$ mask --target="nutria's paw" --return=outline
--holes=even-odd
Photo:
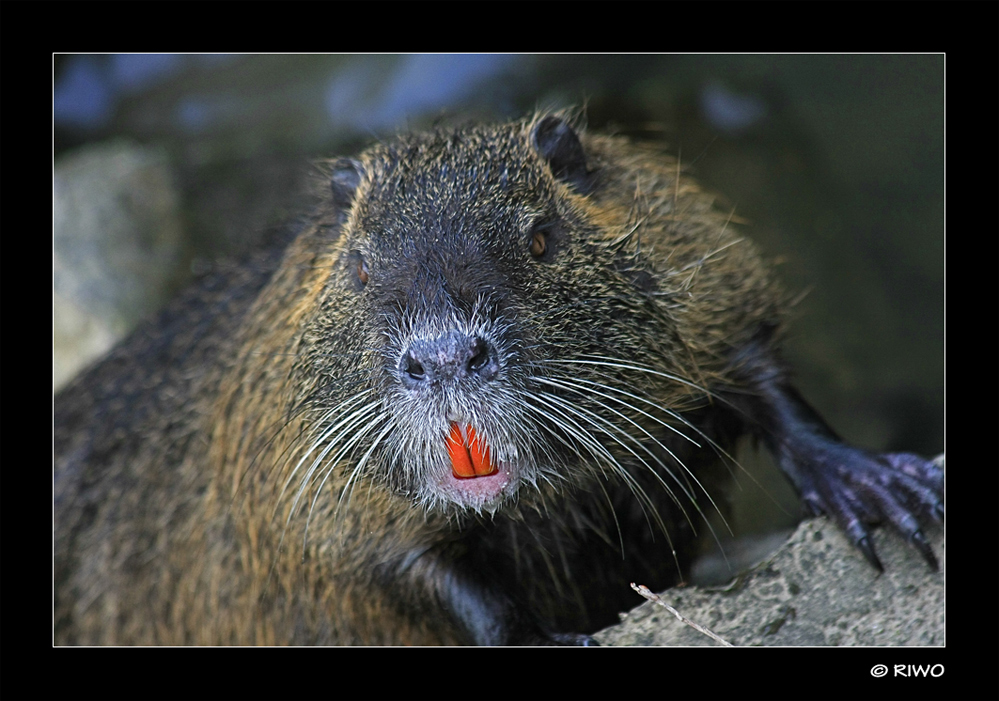
[[[598,642],[590,636],[583,634],[574,634],[564,633],[562,634],[553,634],[549,636],[551,641],[546,644],[560,646],[599,646]]]
[[[943,521],[943,469],[935,463],[909,453],[876,454],[839,444],[831,450],[824,450],[808,456],[809,466],[799,465],[800,489],[803,502],[814,514],[823,513],[835,520],[874,567],[883,572],[883,567],[874,550],[867,525],[888,522],[916,548],[933,571],[938,569],[937,560],[920,527],[920,520]]]
[[[504,644],[518,646],[599,646],[598,642],[588,635],[572,633],[555,633],[547,632],[539,627],[527,632],[513,636]]]

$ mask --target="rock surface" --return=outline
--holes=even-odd
[[[878,528],[873,535],[874,545],[886,571],[880,575],[826,518],[803,521],[783,547],[724,588],[673,588],[660,597],[683,615],[736,646],[941,646],[945,644],[945,551],[942,527],[926,528],[926,535],[940,563],[940,572],[932,573],[918,553],[893,532]],[[625,615],[623,622],[594,635],[601,645],[674,646],[720,645],[715,641],[683,623],[662,607],[649,601]]]

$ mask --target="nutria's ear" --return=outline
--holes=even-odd
[[[352,205],[356,191],[364,174],[363,166],[357,159],[343,158],[334,162],[331,177],[331,187],[333,202],[337,211],[337,217],[341,222],[346,219],[346,213]]]
[[[592,185],[592,174],[587,169],[585,152],[577,135],[570,125],[560,118],[553,116],[546,116],[535,125],[531,137],[533,146],[549,164],[553,173],[557,178],[574,186],[576,190],[584,194],[590,190]]]

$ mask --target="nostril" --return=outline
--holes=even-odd
[[[420,339],[413,341],[400,360],[398,371],[402,383],[411,389],[439,382],[466,382],[474,379],[490,381],[498,374],[499,366],[493,346],[482,337],[469,335],[455,330],[431,340]]]
[[[406,356],[404,362],[403,372],[411,379],[418,382],[426,378],[426,372],[422,363],[413,355],[411,350]]]
[[[474,338],[469,350],[470,357],[467,362],[466,366],[468,375],[473,376],[477,376],[487,380],[492,379],[498,371],[498,365],[491,345],[486,341],[480,337]]]
[[[403,354],[398,365],[399,378],[403,385],[409,389],[414,390],[430,385],[440,380],[447,372],[444,359],[440,353],[438,341],[415,340]]]
[[[476,339],[471,350],[474,354],[468,362],[468,368],[474,373],[484,367],[489,361],[489,353],[487,344],[481,339]]]

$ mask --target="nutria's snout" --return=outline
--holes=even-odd
[[[517,458],[518,451],[498,427],[502,416],[509,422],[513,412],[505,409],[502,397],[510,392],[501,380],[501,351],[486,333],[472,329],[452,328],[436,336],[430,333],[417,334],[400,354],[395,374],[402,391],[401,402],[389,409],[396,412],[404,432],[411,432],[418,440],[400,453],[418,473],[416,490],[421,497],[449,511],[454,509],[493,513],[518,492],[524,467]],[[429,462],[420,456],[437,455]]]
[[[411,391],[418,391],[444,383],[490,382],[498,376],[500,367],[497,351],[491,343],[481,336],[468,334],[457,330],[453,330],[435,338],[414,340],[404,352],[399,364],[399,377],[404,387]]]

